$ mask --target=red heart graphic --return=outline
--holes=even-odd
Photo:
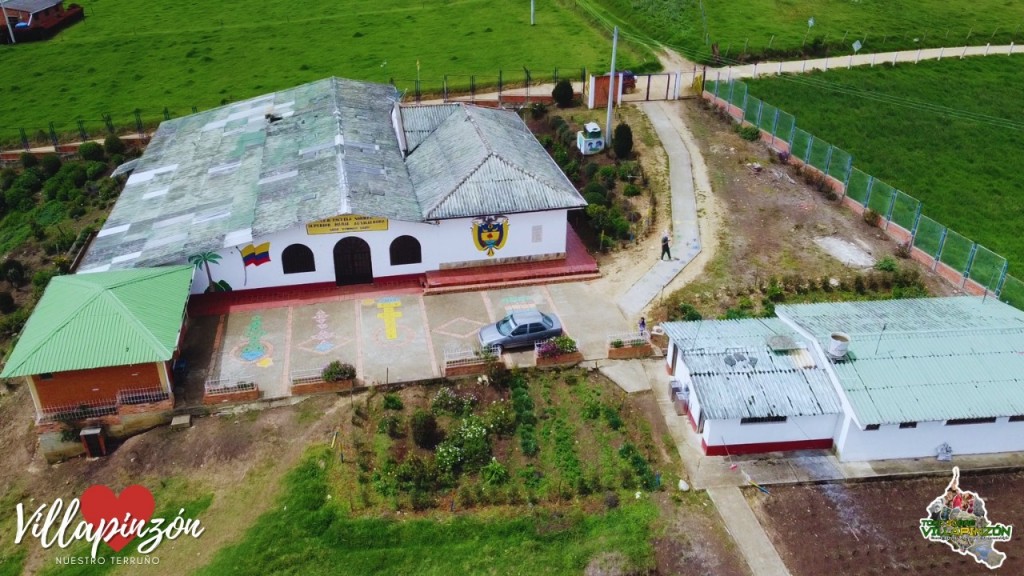
[[[140,485],[132,485],[125,488],[118,496],[106,485],[94,485],[87,489],[80,498],[80,510],[85,521],[95,529],[101,521],[105,521],[104,533],[108,531],[112,521],[116,519],[118,523],[118,529],[127,522],[138,521],[148,523],[154,513],[155,501],[150,490]],[[124,536],[119,533],[106,539],[106,543],[117,553],[137,536],[136,535]]]

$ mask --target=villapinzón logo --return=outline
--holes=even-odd
[[[155,500],[150,490],[140,485],[130,485],[118,495],[105,485],[93,485],[80,496],[65,503],[62,499],[57,499],[51,504],[42,504],[33,511],[27,510],[22,502],[16,505],[17,529],[15,544],[20,544],[27,538],[36,539],[44,549],[56,548],[65,549],[79,542],[91,542],[90,556],[58,556],[56,562],[62,564],[157,564],[159,559],[149,555],[165,540],[174,540],[181,536],[199,537],[205,530],[198,520],[184,517],[185,510],[180,508],[175,518],[154,518]],[[142,557],[106,557],[96,555],[102,542],[117,553],[137,539],[137,551]]]
[[[976,492],[959,490],[959,467],[953,467],[953,476],[944,493],[931,502],[927,508],[927,517],[920,519],[920,530],[924,538],[933,542],[943,542],[960,554],[969,556],[991,569],[999,568],[1006,558],[1006,554],[995,549],[995,543],[1009,541],[1012,536],[1012,525],[990,522],[986,504]]]

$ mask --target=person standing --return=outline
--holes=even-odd
[[[672,260],[670,248],[670,239],[669,234],[666,230],[661,239],[661,244],[662,248],[661,253],[659,260],[663,260],[667,256],[668,260]]]
[[[645,317],[641,317],[638,324],[639,332],[640,336],[646,337],[647,331],[647,326],[646,322]]]

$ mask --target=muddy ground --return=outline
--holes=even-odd
[[[768,496],[754,489],[746,491],[748,501],[793,576],[817,576],[828,573],[849,576],[879,576],[891,574],[993,574],[988,568],[953,551],[945,544],[926,541],[919,532],[919,520],[925,516],[929,503],[944,492],[951,477],[937,476],[924,478],[800,486],[774,486]],[[1024,472],[989,474],[967,473],[960,478],[960,489],[976,492],[986,502],[989,521],[1024,527],[1024,501],[1020,497]],[[1008,554],[998,573],[1024,575],[1024,545],[1015,530],[1011,541],[996,544],[996,549]]]

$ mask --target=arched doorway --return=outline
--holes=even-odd
[[[389,249],[390,255],[391,266],[413,264],[418,264],[422,262],[421,245],[417,239],[408,235],[404,235],[398,237],[392,241]]]
[[[373,277],[370,246],[362,239],[357,237],[347,237],[342,239],[335,245],[333,253],[337,285],[346,285],[368,283],[372,283]]]

